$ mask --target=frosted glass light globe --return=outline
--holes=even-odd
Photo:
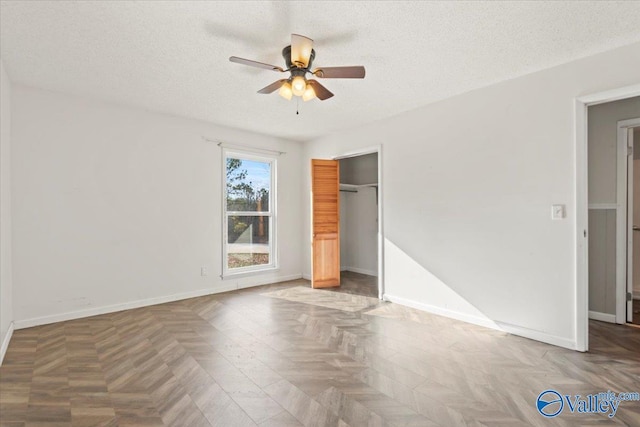
[[[293,95],[297,96],[301,96],[303,95],[306,88],[306,80],[301,76],[298,76],[294,77],[291,83]]]

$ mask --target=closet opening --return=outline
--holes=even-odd
[[[379,233],[380,229],[379,218],[380,205],[379,188],[379,165],[378,152],[339,158],[340,208],[340,267],[341,291],[371,297],[378,297],[382,294],[379,285]]]

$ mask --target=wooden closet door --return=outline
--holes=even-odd
[[[340,286],[340,270],[339,189],[339,162],[334,160],[318,160],[314,159],[311,162],[312,182],[312,288],[319,288]]]

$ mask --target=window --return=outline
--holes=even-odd
[[[224,213],[223,236],[223,276],[247,272],[276,268],[275,233],[275,177],[276,159],[247,153],[224,151],[224,173],[223,206]]]

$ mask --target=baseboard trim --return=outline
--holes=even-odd
[[[519,326],[503,322],[483,318],[428,304],[422,303],[388,294],[383,294],[383,300],[413,308],[434,314],[493,329],[530,339],[565,348],[576,350],[576,343],[572,340]]]
[[[363,269],[356,267],[352,267],[348,266],[343,268],[345,269],[340,271],[349,271],[361,274],[378,277],[377,276],[377,271],[371,270]]]
[[[312,280],[312,278],[311,274],[303,274],[302,277],[303,279],[308,280]]]
[[[388,301],[434,314],[450,318],[485,327],[500,330],[497,324],[491,320],[478,317],[432,305],[418,302],[413,300],[388,294],[383,294],[383,300]]]
[[[612,323],[616,323],[616,318],[615,314],[611,314],[593,311],[589,310],[589,319],[606,322]]]
[[[14,329],[14,322],[12,321],[9,325],[7,332],[2,342],[2,344],[0,348],[0,366],[1,366],[5,355],[9,345]]]
[[[203,296],[221,293],[252,287],[292,280],[301,278],[301,274],[294,274],[296,275],[281,276],[269,279],[262,279],[258,281],[247,283],[235,283],[183,293],[174,294],[160,297],[148,298],[124,303],[86,309],[28,319],[14,321],[14,326],[16,330],[65,321],[89,317],[131,309],[144,307],[171,302]]]
[[[558,336],[549,334],[541,331],[527,328],[498,321],[495,321],[501,330],[510,334],[530,339],[548,344],[573,350],[578,350],[575,340],[573,340]]]

